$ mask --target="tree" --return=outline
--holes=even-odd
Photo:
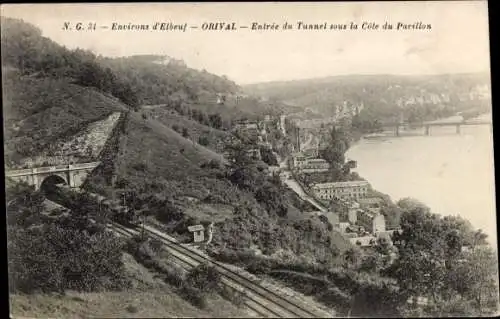
[[[460,253],[460,257],[457,262],[450,265],[451,266],[447,277],[447,282],[450,287],[460,295],[471,301],[473,306],[481,315],[494,313],[496,309],[498,301],[498,266],[496,256],[491,247],[483,246],[472,248],[471,252]]]
[[[232,183],[243,189],[248,190],[254,193],[258,188],[265,181],[265,177],[259,169],[255,163],[247,165],[243,166],[239,166],[235,168],[229,178]]]
[[[207,146],[208,146],[210,142],[209,139],[210,138],[206,135],[202,135],[198,138],[198,142],[200,145]]]
[[[35,191],[34,187],[25,183],[6,183],[7,185],[6,193],[7,213],[7,221],[9,225],[15,225],[27,227],[31,225],[40,223],[41,214],[44,208],[44,204],[45,196],[39,191]]]
[[[267,147],[262,146],[260,149],[262,160],[263,161],[267,164],[271,166],[278,166],[278,161],[272,150]]]
[[[220,129],[222,126],[222,118],[220,114],[216,113],[215,114],[211,114],[209,117],[210,126],[215,127],[213,128]]]
[[[256,191],[255,198],[264,205],[269,213],[281,217],[285,217],[287,213],[288,209],[282,192],[280,192],[279,188],[275,185],[271,183],[266,183]]]
[[[320,156],[325,160],[334,168],[340,168],[345,163],[345,159],[344,155],[347,150],[349,146],[349,142],[347,137],[345,133],[342,129],[338,129],[334,127],[330,130],[329,141],[327,147],[320,151]]]
[[[446,315],[447,307],[454,309],[452,305],[454,298],[458,295],[466,301],[473,301],[469,303],[480,313],[487,309],[486,304],[492,304],[492,295],[499,296],[491,284],[497,276],[497,268],[496,261],[490,249],[482,250],[473,250],[476,254],[467,255],[462,251],[463,243],[476,234],[472,229],[468,229],[460,219],[444,218],[430,212],[429,208],[419,202],[409,199],[404,199],[397,203],[404,210],[401,219],[401,232],[395,232],[393,239],[399,253],[397,260],[389,267],[386,274],[397,279],[402,293],[407,296],[416,298],[422,296],[429,297],[434,307],[430,314],[436,316]],[[489,302],[483,302],[482,296],[487,295]]]
[[[190,137],[189,136],[189,133],[187,128],[185,126],[182,130],[182,136],[186,138]]]

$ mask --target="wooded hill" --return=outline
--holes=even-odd
[[[6,55],[2,65],[10,70],[3,78],[7,92],[4,97],[7,147],[6,156],[11,160],[37,155],[46,145],[75,134],[88,124],[104,118],[117,110],[123,114],[122,122],[109,138],[101,159],[103,163],[87,180],[84,188],[111,197],[126,194],[128,204],[148,213],[152,218],[181,235],[186,233],[186,226],[205,220],[216,221],[220,236],[214,239],[214,243],[237,247],[253,245],[271,254],[282,247],[297,253],[307,252],[325,261],[337,257],[347,244],[333,239],[326,223],[316,222],[305,230],[296,228],[303,223],[301,213],[303,202],[268,174],[264,163],[255,161],[235,167],[225,165],[218,142],[232,136],[230,128],[232,120],[249,116],[262,116],[275,106],[244,95],[237,103],[230,98],[222,103],[207,100],[210,94],[222,93],[229,96],[237,94],[237,86],[227,79],[188,68],[181,63],[158,64],[155,56],[108,59],[80,50],[71,51],[42,36],[40,30],[22,21],[4,18],[2,22],[2,46]],[[279,229],[290,234],[287,242],[277,243],[269,233],[270,229]],[[153,116],[141,103],[159,104],[158,117]],[[215,141],[199,143],[205,133]],[[318,235],[305,240],[305,232]],[[234,231],[244,238],[243,242],[233,235]],[[241,218],[242,213],[249,214],[253,218]],[[266,229],[260,229],[257,225],[266,225]],[[126,92],[122,96],[115,92]]]
[[[413,121],[426,120],[452,115],[457,112],[470,110],[478,108],[482,110],[491,108],[491,97],[486,99],[470,98],[469,93],[474,94],[482,90],[491,90],[490,78],[488,73],[472,73],[468,74],[454,74],[411,76],[389,75],[353,75],[291,81],[262,83],[243,86],[243,90],[248,93],[286,102],[292,105],[310,109],[324,115],[333,115],[334,106],[346,104],[351,105],[363,104],[364,108],[361,112],[362,117],[369,118],[383,122],[393,121],[396,113],[398,120],[401,113],[405,119]]]

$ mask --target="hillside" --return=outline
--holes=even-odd
[[[167,108],[162,105],[158,106],[146,106],[141,109],[141,113],[146,115],[149,118],[154,119],[163,124],[186,136],[189,139],[197,143],[207,147],[219,153],[223,153],[226,144],[230,143],[235,137],[230,133],[221,129],[218,129],[202,124],[195,120],[183,115],[179,114],[176,110]]]
[[[118,60],[106,60],[81,50],[70,51],[42,36],[39,30],[22,22],[2,19],[2,46],[8,54],[2,56],[4,94],[5,150],[8,167],[20,166],[28,158],[40,157],[31,166],[45,165],[43,158],[52,156],[65,161],[73,160],[82,161],[97,160],[102,163],[86,178],[83,189],[123,201],[136,212],[142,212],[148,221],[181,240],[191,240],[187,226],[214,221],[215,234],[211,245],[219,250],[254,249],[279,258],[279,250],[289,254],[306,256],[313,262],[326,264],[340,259],[348,244],[325,222],[308,218],[302,211],[309,210],[301,199],[283,185],[277,175],[272,177],[265,162],[249,158],[247,151],[254,146],[241,142],[226,159],[220,154],[231,135],[233,121],[242,117],[257,118],[269,113],[275,105],[288,107],[277,102],[263,101],[237,93],[238,88],[225,78],[190,69],[178,62],[163,67],[146,57],[141,57],[136,68],[128,64],[137,58],[125,59],[126,63],[115,65]],[[50,291],[78,290],[83,306],[94,307],[96,316],[108,314],[106,309],[117,306],[114,300],[121,299],[128,304],[132,293],[113,281],[121,290],[117,293],[97,294],[99,285],[109,289],[108,283],[95,278],[102,275],[97,269],[106,268],[106,278],[116,271],[122,276],[122,264],[117,257],[124,248],[113,242],[117,239],[102,228],[88,233],[90,214],[102,211],[84,200],[73,208],[73,214],[58,222],[38,220],[43,192],[23,189],[19,194],[9,191],[11,197],[21,198],[34,197],[20,210],[15,210],[9,228],[12,234],[9,249],[16,257],[9,260],[19,268],[9,274],[22,284],[30,286],[33,281]],[[33,301],[33,308],[19,312],[42,311],[44,302],[52,304],[47,311],[53,313],[62,300],[46,295],[27,298]],[[71,251],[65,245],[61,250],[58,244],[70,245],[76,241],[80,244],[74,256],[60,267],[61,251]],[[84,296],[78,280],[86,283],[93,294]],[[157,298],[149,305],[160,312],[163,299]],[[65,267],[86,273],[75,280]],[[89,257],[97,246],[101,248],[98,262]],[[32,266],[29,261],[30,253],[34,254],[41,266]],[[50,269],[45,269],[45,252],[50,253]],[[18,296],[22,308],[28,308],[25,296]],[[30,252],[31,240],[41,246]],[[140,104],[159,103],[158,109]],[[60,315],[72,315],[72,310],[63,310]],[[24,287],[12,287],[14,295]],[[97,305],[89,300],[105,298]],[[204,134],[209,138],[207,143],[200,141]],[[51,276],[47,282],[34,280]],[[154,316],[154,312],[142,312],[137,313]],[[125,312],[118,311],[117,316],[128,316]],[[26,32],[17,32],[15,27],[24,28]],[[38,232],[33,224],[42,228],[44,232]],[[19,226],[18,216],[24,223]],[[83,309],[72,303],[71,307]],[[23,236],[31,236],[26,242]]]
[[[177,108],[197,110],[206,113],[217,113],[222,115],[224,122],[245,117],[249,118],[269,114],[278,114],[288,107],[280,103],[273,103],[259,100],[241,93],[241,88],[235,83],[224,76],[219,76],[209,73],[204,70],[200,71],[188,67],[182,62],[165,56],[149,55],[147,56],[136,56],[116,58],[101,58],[97,60],[101,66],[111,70],[121,78],[125,79],[132,84],[132,88],[136,94],[140,105],[164,105],[168,108]]]
[[[242,308],[239,308],[218,295],[210,296],[207,309],[200,309],[177,295],[173,287],[159,278],[157,274],[149,270],[139,263],[131,256],[123,253],[123,258],[128,276],[133,280],[135,286],[125,292],[99,292],[83,293],[69,290],[63,297],[55,294],[35,294],[30,296],[22,294],[11,295],[11,313],[17,316],[30,317],[50,317],[54,318],[71,317],[104,317],[111,318],[164,317],[199,317],[203,318],[220,317],[252,317],[252,313]]]
[[[77,133],[90,123],[102,120],[114,112],[125,112],[129,108],[116,99],[102,93],[93,88],[84,87],[61,80],[50,78],[41,78],[21,77],[18,72],[13,71],[3,75],[3,102],[5,151],[6,163],[12,162],[17,163],[23,158],[40,154],[48,145],[61,141],[70,136]]]
[[[357,75],[341,76],[284,82],[274,82],[248,85],[243,88],[247,93],[283,101],[289,104],[307,109],[326,116],[337,116],[344,111],[345,105],[351,111],[359,113],[364,117],[384,121],[391,121],[402,116],[411,121],[434,119],[461,111],[465,111],[477,108],[482,110],[491,106],[491,91],[489,74],[457,74],[414,76],[382,75]]]

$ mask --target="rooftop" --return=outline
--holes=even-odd
[[[311,159],[307,162],[318,163],[327,163],[327,161],[323,159],[317,158],[319,159]]]
[[[374,241],[376,242],[376,238],[372,236],[362,236],[364,237],[359,237],[349,238],[350,242],[355,245],[358,245],[358,241],[361,247],[371,246]]]
[[[365,198],[359,199],[360,204],[361,203],[368,204],[377,204],[383,202],[383,199],[379,197],[367,197],[369,198]]]
[[[378,216],[378,215],[382,215],[378,212],[373,210],[358,210],[358,214],[359,213],[366,215],[370,218],[374,218]]]
[[[366,181],[350,181],[346,182],[336,182],[322,183],[314,184],[313,187],[318,188],[330,188],[332,187],[337,188],[348,187],[365,186],[369,186],[370,184]]]

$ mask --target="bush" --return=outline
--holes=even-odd
[[[235,251],[237,250],[227,249],[227,248],[215,253],[212,254],[217,260],[234,264],[238,264],[239,263],[243,264],[247,264],[251,261],[257,258],[255,252],[251,250]]]
[[[126,311],[130,313],[136,313],[138,312],[138,308],[136,306],[132,305],[128,305],[126,308]]]
[[[245,294],[242,292],[228,286],[224,285],[221,289],[220,292],[221,296],[231,302],[237,306],[241,306],[244,304],[245,300]]]
[[[165,281],[171,284],[176,287],[181,287],[183,286],[186,279],[185,272],[183,269],[178,266],[172,264],[168,264],[170,265],[166,265],[163,269],[163,272],[165,276]]]
[[[250,263],[246,268],[246,270],[252,273],[257,274],[268,274],[272,269],[273,263],[268,259],[255,259],[250,262]]]
[[[190,270],[186,278],[186,284],[190,286],[198,289],[205,293],[211,292],[219,289],[220,285],[221,278],[219,272],[212,266],[207,263],[203,263]]]
[[[79,291],[93,291],[121,289],[130,285],[125,276],[124,266],[121,260],[122,246],[119,240],[112,235],[104,231],[91,234],[84,230],[71,229],[55,224],[49,224],[26,229],[21,229],[17,227],[9,227],[9,240],[8,245],[11,288],[14,292],[19,291],[27,293],[39,291],[48,292],[62,292],[67,289]]]
[[[180,292],[184,299],[188,300],[193,305],[202,309],[206,308],[207,306],[206,294],[199,289],[195,287],[188,285],[184,284],[181,289]]]
[[[145,163],[137,163],[133,165],[132,168],[136,170],[141,172],[145,172],[147,169],[147,164]]]
[[[198,138],[198,142],[199,144],[204,146],[208,146],[210,143],[209,137],[205,135],[203,135]]]

